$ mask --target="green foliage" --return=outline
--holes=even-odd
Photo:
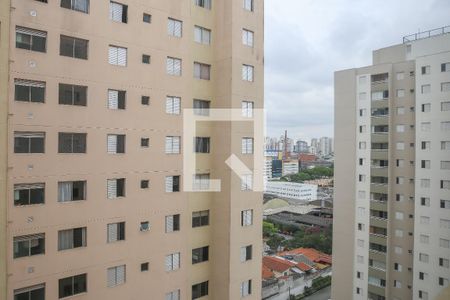
[[[324,277],[319,277],[313,280],[312,285],[313,286],[309,287],[305,286],[303,294],[299,295],[295,298],[293,299],[298,300],[299,300],[303,299],[308,296],[313,294],[322,289],[330,285],[331,283],[331,276],[328,276]]]
[[[274,251],[278,251],[278,247],[281,246],[283,246],[285,239],[282,237],[277,235],[273,235],[272,238],[271,236],[267,242],[267,245]]]
[[[298,182],[302,182],[310,180],[333,177],[334,173],[334,169],[329,167],[323,167],[319,166],[314,168],[304,170],[296,174],[282,177],[281,180],[283,181]]]
[[[263,236],[266,237],[270,237],[274,235],[277,231],[277,229],[274,224],[269,222],[263,221]]]
[[[330,227],[322,229],[318,228],[304,228],[302,227],[296,231],[294,235],[294,239],[287,241],[287,247],[292,249],[301,247],[308,248],[313,248],[325,253],[331,254],[332,250],[332,228]]]

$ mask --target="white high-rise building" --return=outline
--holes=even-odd
[[[335,74],[335,174],[332,299],[372,299],[376,300],[425,299],[450,299],[449,283],[450,277],[450,33],[449,27],[403,38],[403,44],[373,51],[373,66],[340,71]]]

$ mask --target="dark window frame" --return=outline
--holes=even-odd
[[[64,35],[60,35],[60,56],[69,57],[79,59],[88,60],[89,48],[89,40],[87,40],[70,36]],[[72,44],[70,49],[67,47],[71,45],[69,44]],[[68,44],[64,44],[65,41]]]
[[[26,136],[26,134],[21,136],[22,132],[14,132],[14,153],[19,154],[41,154],[45,153],[45,132],[29,132],[30,136]],[[26,149],[21,149],[21,147],[28,148]],[[37,136],[33,136],[34,133]]]
[[[201,247],[192,249],[192,264],[196,264],[209,261],[209,246],[203,246],[205,247]]]
[[[87,153],[87,133],[78,133],[58,132],[58,153],[63,154],[78,154]],[[68,141],[69,145],[65,144]]]
[[[87,4],[87,9],[85,10],[83,10],[78,7],[76,7],[75,2],[76,0],[61,0],[60,5],[63,9],[64,8],[79,12],[89,14],[90,6],[90,0],[85,0]],[[77,0],[77,1],[81,1],[82,0]]]
[[[58,282],[58,295],[59,299],[60,299],[88,292],[87,291],[87,273],[83,273],[85,274],[81,274],[68,277],[59,279]]]
[[[210,153],[210,137],[195,137],[195,150],[194,148],[195,153]]]
[[[59,104],[64,105],[83,106],[87,106],[87,91],[88,87],[86,86],[67,84],[63,83],[59,83],[59,94],[58,96]]]
[[[209,294],[209,281],[205,281],[200,283],[192,285],[192,300],[206,296]]]
[[[13,258],[15,259],[23,257],[28,257],[37,255],[41,255],[45,254],[45,233],[38,233],[40,234],[33,235],[17,236],[13,238],[13,247],[14,249],[13,254]],[[34,240],[38,241],[38,245],[33,247],[32,244]],[[27,253],[21,252],[21,250],[24,251],[26,250]],[[22,250],[19,243],[22,243]]]
[[[16,36],[15,34],[16,40],[15,47],[18,49],[22,49],[37,52],[46,53],[47,47],[47,33],[48,32],[24,27],[16,26]],[[19,37],[22,37],[22,40],[27,39],[29,40],[26,42],[19,41]],[[22,32],[18,32],[21,28],[23,32],[24,31],[29,30],[29,33]],[[38,33],[46,36],[39,36]],[[32,33],[34,30],[35,34]]]
[[[37,183],[33,184],[18,184],[14,185],[14,206],[21,206],[41,204],[45,204],[45,183]],[[18,194],[19,198],[15,198]],[[36,198],[38,200],[32,200]],[[26,198],[28,199],[21,199]]]

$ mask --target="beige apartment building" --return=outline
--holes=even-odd
[[[450,26],[406,37],[401,44],[373,51],[373,65],[366,67],[335,72],[335,200],[334,219],[332,300],[363,299],[381,300],[436,299],[449,299],[450,255]]]
[[[0,209],[0,299],[33,300],[70,298],[99,300],[158,299],[172,300],[203,299],[260,299],[262,193],[252,191],[252,178],[245,177],[245,184],[224,162],[233,153],[252,170],[263,167],[255,166],[252,159],[262,150],[254,146],[254,129],[250,122],[221,122],[207,121],[210,109],[231,108],[242,110],[242,117],[252,118],[254,110],[263,108],[263,0],[129,0],[105,1],[81,0],[1,0],[0,5]],[[205,120],[197,128],[193,152],[196,158],[193,192],[183,191],[183,143],[183,109],[192,109]],[[221,180],[221,192],[208,192],[209,178]]]

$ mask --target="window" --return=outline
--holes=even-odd
[[[210,101],[194,99],[193,101],[194,113],[195,115],[208,116],[209,116]]]
[[[445,63],[441,64],[441,72],[449,72],[450,70],[450,63]]]
[[[401,133],[405,132],[405,125],[396,125],[396,132]]]
[[[444,92],[450,92],[450,82],[444,82],[446,83],[441,83],[441,91]]]
[[[359,149],[361,150],[365,150],[366,148],[366,142],[359,142]]]
[[[253,177],[252,174],[245,174],[241,175],[241,190],[244,191],[248,191],[252,190]]]
[[[445,122],[441,122],[441,130],[445,131],[449,131],[450,129],[450,121],[443,121]]]
[[[58,146],[58,153],[86,153],[86,133],[61,133],[61,131],[58,135],[59,139]]]
[[[150,55],[143,54],[142,57],[142,63],[146,64],[150,64]]]
[[[399,80],[403,80],[404,78],[405,73],[403,72],[398,72],[396,75],[396,79]]]
[[[165,179],[165,191],[168,192],[179,192],[180,190],[180,176],[166,176]]]
[[[394,263],[394,270],[398,271],[399,272],[403,271],[402,270],[402,265],[398,263]]]
[[[253,210],[251,209],[247,210],[245,210],[241,211],[241,226],[248,226],[253,225]]]
[[[120,285],[125,283],[126,281],[126,265],[122,265],[113,267],[107,269],[107,285],[108,287],[112,287]]]
[[[210,65],[196,62],[194,62],[194,78],[199,79],[206,80],[210,80],[211,65],[210,67]]]
[[[241,262],[245,262],[251,260],[252,258],[252,245],[248,245],[240,248],[240,260]]]
[[[365,229],[365,225],[362,223],[358,223],[358,225],[357,226],[359,231],[364,231]]]
[[[421,69],[421,73],[422,75],[426,75],[430,74],[430,69],[431,69],[429,65],[427,66],[422,66]]]
[[[150,103],[150,97],[148,96],[141,96],[141,104],[143,105],[147,105],[147,107]]]
[[[450,150],[450,141],[441,141],[441,150]]]
[[[147,272],[149,269],[149,263],[147,262],[143,263],[141,263],[141,272]]]
[[[168,35],[171,36],[179,38],[183,37],[182,36],[182,21],[181,21],[174,19],[169,18],[168,21],[168,28],[167,26],[168,31]]]
[[[420,290],[419,291],[419,299],[429,300],[428,299],[428,293],[424,291]]]
[[[85,13],[89,13],[89,0],[61,0],[61,7],[77,11]]]
[[[17,206],[29,205],[38,204],[43,204],[45,201],[45,183],[33,183],[31,184],[14,184],[14,205]]]
[[[449,229],[450,229],[450,220],[444,219],[440,219],[440,228]]]
[[[67,36],[61,35],[60,38],[60,55],[74,58],[83,59],[88,59],[88,40]]]
[[[140,185],[141,189],[145,189],[149,188],[149,180],[141,180]]]
[[[209,260],[209,246],[205,246],[205,247],[196,248],[192,250],[192,264],[195,264],[207,261]]]
[[[253,11],[254,9],[254,5],[253,0],[243,0],[243,6],[245,10],[249,11]]]
[[[420,237],[420,243],[425,244],[429,244],[429,241],[430,239],[428,235],[425,235],[421,234]]]
[[[107,137],[107,153],[112,154],[126,153],[125,152],[125,145],[126,137],[125,135],[113,134],[108,134]]]
[[[109,64],[113,65],[122,66],[126,66],[127,64],[127,48],[126,48],[111,45],[109,46],[108,55],[108,60]]]
[[[446,101],[448,102],[441,102],[441,111],[450,111],[450,101]]]
[[[404,115],[405,113],[405,108],[403,107],[397,107],[397,115]]]
[[[168,154],[179,154],[180,152],[180,137],[178,136],[167,136],[165,139],[165,153]]]
[[[252,280],[247,280],[243,282],[242,282],[240,287],[241,297],[245,297],[251,294],[252,282]]]
[[[420,179],[420,187],[423,188],[430,188],[430,179]]]
[[[429,122],[422,122],[421,125],[421,131],[426,132],[430,131],[431,129],[431,123]]]
[[[357,263],[359,264],[363,264],[364,262],[364,257],[360,255],[357,255]]]
[[[430,198],[425,197],[421,197],[420,200],[422,201],[420,202],[422,207],[423,206],[429,207],[430,205]]]
[[[387,90],[383,91],[379,91],[373,92],[371,94],[371,100],[374,101],[378,101],[386,99],[390,98],[389,97],[389,91]]]
[[[109,16],[110,20],[117,22],[126,23],[127,23],[127,14],[128,6],[123,4],[111,1],[110,0],[110,5]]]
[[[180,300],[180,290],[174,290],[176,291],[172,291],[168,293],[166,293],[166,297],[165,300]]]
[[[422,85],[421,88],[421,93],[423,94],[427,94],[431,92],[431,85],[427,84],[428,85]]]
[[[76,228],[65,230],[58,231],[58,249],[59,251],[69,249],[77,248],[82,247],[86,247],[86,233],[87,229],[86,227],[82,227],[80,228]]]
[[[243,117],[252,118],[253,116],[254,102],[248,101],[242,101],[242,115]]]
[[[174,253],[166,256],[165,259],[165,270],[168,271],[172,271],[176,270],[180,268],[180,253],[178,252],[179,253]]]
[[[420,219],[420,224],[422,224],[426,225],[430,224],[430,218],[426,216],[421,216]]]
[[[445,239],[441,238],[440,237],[439,243],[440,247],[445,248],[450,248],[450,240]]]
[[[403,212],[395,212],[395,218],[398,220],[402,220],[404,219],[404,215]]]
[[[209,188],[210,174],[196,174],[194,175],[193,186],[193,190],[196,191],[205,191],[209,190]]]
[[[242,39],[243,45],[250,46],[248,47],[253,47],[254,45],[254,32],[246,29],[243,29],[242,32]]]
[[[442,161],[441,160],[440,165],[441,170],[450,170],[450,161]]]
[[[125,178],[121,178],[119,179],[108,179],[107,182],[107,197],[108,199],[112,199],[120,197],[125,197]]]
[[[197,211],[192,213],[192,226],[193,228],[197,227],[208,226],[209,224],[209,210],[204,210],[206,211]]]
[[[420,253],[419,254],[419,261],[426,263],[430,262],[429,261],[429,256],[428,254]]]
[[[195,4],[200,7],[202,7],[206,9],[211,9],[211,0],[195,0]]]
[[[396,92],[397,97],[401,98],[405,96],[405,90],[403,89],[397,89]]]
[[[440,200],[440,208],[450,209],[450,200]]]
[[[37,255],[41,254],[45,254],[45,233],[39,233],[37,234],[28,235],[22,236],[18,236],[13,238],[13,247],[14,251],[13,256],[15,258]]]
[[[438,280],[438,284],[441,286],[448,286],[449,282],[449,280],[441,277],[439,277]]]
[[[45,136],[45,132],[14,132],[14,153],[44,153]]]
[[[405,146],[403,142],[397,142],[396,145],[396,150],[404,150],[405,148]]]
[[[18,26],[16,26],[16,48],[24,49],[29,50],[40,52],[46,52],[46,48],[47,32],[37,30]]]
[[[246,138],[242,138],[242,148],[241,150],[242,154],[253,154],[253,138],[245,137]]]
[[[45,103],[45,94],[46,84],[45,82],[28,80],[22,79],[14,79],[15,87],[15,101],[31,102],[40,103]]]
[[[367,93],[363,92],[360,92],[358,96],[358,98],[361,102],[362,101],[366,100]]]
[[[441,180],[440,183],[440,188],[443,189],[450,190],[450,180]]]
[[[431,145],[431,142],[427,141],[422,141],[421,144],[421,149],[424,150],[429,150]]]
[[[142,221],[144,222],[140,222],[140,226],[139,230],[142,232],[148,231],[150,229],[150,225],[148,221]]]
[[[242,65],[242,79],[245,81],[253,82],[254,78],[254,67],[249,65],[244,65],[246,64]]]
[[[203,44],[208,45],[211,43],[211,30],[198,26],[194,26],[194,40],[195,42]]]
[[[87,274],[82,274],[74,276],[59,279],[59,296],[60,300],[62,298],[71,296],[87,292]]]
[[[59,104],[65,105],[86,106],[87,106],[87,86],[83,86],[67,84],[60,83],[59,86]]]
[[[75,201],[86,200],[86,181],[68,181],[66,182],[58,182],[58,202],[68,202]]]
[[[115,110],[120,109],[125,109],[126,103],[126,91],[108,89],[108,108],[111,109]]]
[[[180,231],[180,214],[175,214],[177,215],[170,215],[165,217],[165,232],[168,233],[178,231]]]
[[[125,240],[125,222],[117,222],[119,223],[115,223],[107,224],[107,243],[111,243],[123,240]]]
[[[166,64],[166,68],[167,74],[175,76],[181,76],[182,72],[182,62],[180,58],[167,57]]]
[[[192,286],[192,300],[203,297],[208,295],[208,281],[207,281],[193,285]]]
[[[150,14],[144,13],[143,14],[143,22],[147,23],[151,23],[152,17]]]
[[[198,153],[210,153],[210,137],[195,137],[195,152]]]
[[[421,168],[424,169],[430,169],[431,161],[429,160],[421,160]]]
[[[429,103],[425,103],[427,104],[423,104],[421,105],[422,109],[422,113],[423,112],[427,113],[431,111],[431,104]]]
[[[45,284],[43,283],[41,284],[40,284],[15,290],[14,291],[14,300],[45,300]]]
[[[439,266],[446,268],[450,268],[450,260],[445,258],[439,258]]]

